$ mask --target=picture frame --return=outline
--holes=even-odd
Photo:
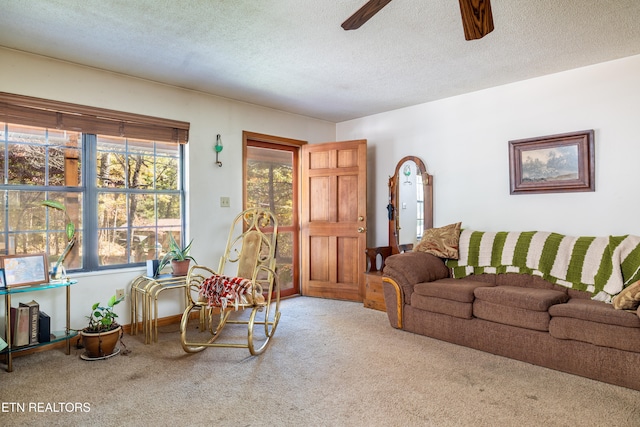
[[[0,268],[0,289],[3,289],[7,287],[6,284],[6,280],[5,275],[4,268]]]
[[[47,257],[45,253],[37,254],[25,254],[5,255],[0,257],[0,267],[3,271],[4,284],[7,288],[21,286],[40,284],[49,282]]]
[[[595,153],[594,130],[586,130],[575,132],[509,141],[510,190],[510,194],[525,194],[567,192],[578,192],[595,191]]]

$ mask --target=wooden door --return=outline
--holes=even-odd
[[[366,140],[304,145],[302,149],[301,228],[302,240],[301,244],[302,254],[302,295],[357,301],[362,301],[365,283],[364,279],[366,239]]]

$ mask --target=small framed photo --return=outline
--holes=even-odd
[[[0,268],[0,289],[6,288],[6,281],[5,277],[4,268]]]
[[[509,141],[510,181],[510,194],[516,194],[566,192],[595,191],[595,163],[594,130],[576,132],[526,139]]]
[[[49,280],[47,268],[48,267],[47,258],[44,252],[39,254],[30,254],[8,255],[0,257],[0,267],[3,271],[2,278],[6,288],[16,286],[20,286],[47,283]]]

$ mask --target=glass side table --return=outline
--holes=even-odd
[[[11,296],[19,294],[51,290],[65,287],[66,291],[66,325],[64,331],[52,331],[55,337],[49,342],[33,344],[18,347],[12,346],[12,331],[10,326],[5,327],[5,339],[7,346],[0,354],[5,355],[7,362],[7,372],[13,372],[13,353],[14,353],[62,341],[66,341],[66,354],[70,355],[71,338],[77,335],[77,332],[70,330],[70,291],[71,285],[77,284],[77,280],[67,280],[58,282],[26,286],[15,286],[7,288],[0,288],[0,295],[4,295],[5,305],[5,325],[11,325]]]

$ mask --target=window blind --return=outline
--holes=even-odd
[[[0,121],[25,125],[36,126],[89,133],[183,144],[188,143],[188,138],[190,123],[144,115],[129,113],[38,98],[0,92]]]

